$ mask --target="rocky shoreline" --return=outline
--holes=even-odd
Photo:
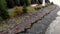
[[[39,20],[40,20],[45,16],[55,9],[56,9],[56,6],[54,5],[52,5],[46,8],[44,8],[38,11],[32,15],[27,15],[22,21],[17,24],[14,25],[8,29],[5,30],[0,32],[0,34],[15,34],[19,32],[23,32],[28,29],[32,27],[32,25],[38,21]]]

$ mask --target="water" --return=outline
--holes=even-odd
[[[60,34],[60,10],[56,12],[58,13],[55,14],[59,15],[55,18],[54,22],[53,20],[52,22],[48,28],[46,32],[46,34]],[[60,0],[50,0],[50,2],[52,2],[60,7],[60,6]],[[60,8],[56,8],[59,10]]]
[[[50,2],[52,2],[57,5],[60,6],[60,0],[50,0]]]
[[[43,0],[42,6],[45,6],[45,0]]]

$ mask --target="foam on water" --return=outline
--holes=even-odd
[[[50,2],[52,2],[57,5],[60,6],[60,0],[50,0]]]
[[[50,2],[52,2],[60,7],[60,0],[50,0]],[[60,15],[60,11],[59,12],[58,10],[57,15]]]

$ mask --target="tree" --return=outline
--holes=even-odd
[[[43,1],[44,0],[38,0],[41,5]]]
[[[39,4],[39,2],[40,1],[36,0],[36,3]]]
[[[27,9],[26,4],[24,4],[23,9],[23,13],[27,13]]]
[[[10,17],[9,16],[7,10],[6,4],[5,0],[0,0],[0,17],[1,15],[2,19],[6,19]]]
[[[27,0],[28,5],[32,4],[31,3],[31,0]]]
[[[13,0],[6,0],[8,8],[11,8],[15,6],[13,5],[15,5]]]
[[[24,5],[24,1],[26,0],[20,0],[20,5],[23,6]]]
[[[14,4],[18,6],[20,6],[20,0],[14,0]]]
[[[33,4],[36,3],[36,0],[31,0],[32,5]]]

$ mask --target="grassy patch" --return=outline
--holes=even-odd
[[[27,12],[30,13],[34,13],[35,11],[34,7],[27,7]]]
[[[9,14],[10,17],[14,17],[18,15],[21,15],[23,11],[23,9],[22,11],[23,7],[19,7],[17,6],[13,8],[8,10]]]
[[[39,5],[35,7],[35,10],[39,10],[43,7],[40,5]]]
[[[9,11],[10,18],[11,17],[13,17],[18,15],[22,15],[23,13],[23,6],[18,6],[20,7],[17,6],[15,7]],[[38,11],[36,10],[41,10],[39,9],[44,8],[50,6],[51,4],[49,2],[49,4],[45,6],[39,5],[35,6],[37,7],[33,7],[29,6],[25,8],[27,8],[27,13],[34,13]]]
[[[1,31],[9,27],[9,25],[7,24],[0,24],[0,31]]]

